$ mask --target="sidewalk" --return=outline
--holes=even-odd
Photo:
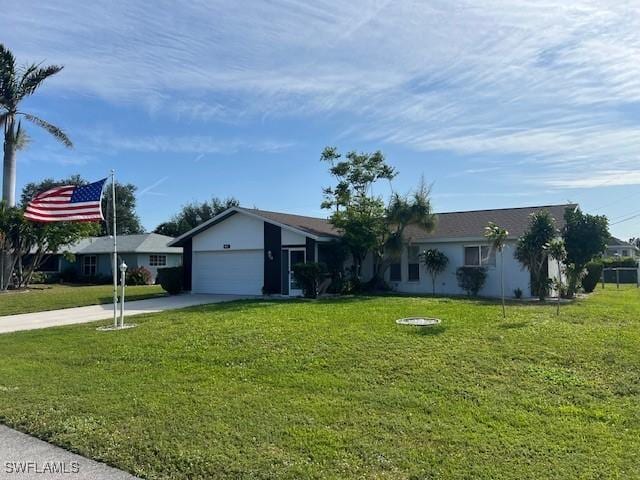
[[[19,480],[59,480],[63,478],[73,480],[136,480],[137,478],[125,472],[72,453],[31,436],[0,425],[0,479]]]
[[[0,317],[0,334],[4,333],[91,322],[113,318],[113,305],[109,304],[97,305],[6,316]],[[126,302],[125,314],[127,318],[137,314],[153,313],[199,305],[217,303],[247,298],[248,296],[226,295],[182,294],[184,295],[171,296]]]

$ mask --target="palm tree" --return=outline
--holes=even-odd
[[[504,261],[503,252],[506,240],[508,236],[508,231],[505,229],[490,221],[485,230],[485,236],[490,242],[494,251],[499,252],[500,256],[501,272],[500,270],[501,284],[501,292],[502,304],[503,318],[506,318],[505,296],[504,289]]]
[[[435,285],[436,277],[445,270],[449,262],[448,257],[442,252],[436,249],[430,249],[425,251],[420,255],[420,259],[431,276],[432,278],[432,287],[434,296],[436,292]]]
[[[15,206],[16,174],[16,152],[25,139],[25,135],[20,119],[24,119],[46,130],[67,147],[72,147],[72,143],[65,133],[59,128],[36,116],[19,110],[19,105],[25,98],[34,94],[44,81],[62,70],[62,66],[53,65],[41,67],[39,63],[17,68],[14,56],[4,45],[0,44],[0,127],[3,127],[4,137],[3,199],[9,207]]]
[[[548,252],[551,258],[557,262],[558,273],[557,290],[558,288],[557,297],[557,316],[560,312],[560,304],[562,284],[562,276],[561,263],[566,259],[567,253],[565,247],[564,241],[560,238],[556,238],[549,243]]]

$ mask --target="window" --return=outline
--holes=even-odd
[[[408,246],[408,281],[412,281],[416,282],[420,280],[419,255],[419,246]]]
[[[97,272],[97,257],[94,255],[87,255],[83,257],[83,275],[88,276],[95,276]]]
[[[390,275],[389,280],[392,282],[400,282],[401,280],[401,264],[399,263],[392,263],[390,266]]]
[[[488,246],[479,246],[468,246],[464,247],[464,262],[465,266],[496,266],[495,252]]]
[[[153,267],[164,266],[166,266],[166,255],[150,255],[149,258],[149,265]]]
[[[629,251],[625,249],[626,250],[622,250],[622,256],[624,257],[628,257],[629,255]]]

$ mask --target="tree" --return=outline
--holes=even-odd
[[[508,231],[505,229],[490,221],[485,230],[485,236],[491,244],[494,250],[500,253],[501,273],[500,271],[502,307],[503,318],[506,318],[505,294],[504,289],[504,258],[503,253],[506,240],[508,236]]]
[[[629,239],[629,243],[633,246],[637,248],[640,248],[640,237],[633,237]]]
[[[567,266],[568,282],[568,294],[572,296],[576,293],[581,279],[584,274],[585,268],[590,261],[604,253],[610,235],[606,216],[601,216],[585,214],[577,207],[568,207],[565,211],[564,217],[565,223],[562,233],[566,251],[565,265]]]
[[[564,241],[560,238],[556,238],[550,242],[548,251],[551,258],[556,261],[557,265],[558,272],[557,289],[557,316],[560,312],[560,304],[562,288],[562,270],[561,265],[566,259],[567,253],[565,248]]]
[[[417,190],[408,196],[393,194],[386,208],[382,197],[373,193],[373,185],[382,180],[392,181],[397,174],[394,168],[387,164],[384,155],[379,151],[372,153],[363,153],[349,152],[344,157],[333,147],[326,147],[322,153],[321,160],[330,163],[329,173],[336,179],[336,186],[323,189],[324,199],[320,207],[333,211],[330,217],[331,224],[343,233],[343,242],[348,248],[354,261],[353,274],[356,278],[360,279],[362,263],[369,253],[373,254],[374,270],[370,286],[374,289],[380,288],[384,284],[383,275],[393,259],[398,256],[405,244],[404,231],[408,225],[418,225],[429,232],[435,227],[436,217],[432,212],[429,196],[429,190],[422,181]]]
[[[173,237],[177,237],[187,232],[201,224],[209,220],[229,208],[239,206],[239,201],[232,197],[223,199],[215,197],[210,201],[205,201],[201,203],[190,203],[183,206],[181,210],[167,221],[158,225],[154,231],[156,233]]]
[[[137,187],[132,184],[121,184],[116,181],[115,186],[117,235],[128,235],[144,233],[144,229],[136,212],[136,198],[135,194]],[[113,215],[112,188],[110,184],[105,186],[105,190],[102,202],[102,209],[105,220],[101,225],[101,235],[112,235]]]
[[[548,248],[550,243],[557,235],[557,230],[555,226],[555,221],[548,211],[542,210],[531,214],[527,231],[518,239],[516,246],[515,258],[530,271],[532,292],[543,302],[549,290],[549,282],[546,268],[548,260]]]
[[[420,254],[420,261],[424,264],[425,268],[431,276],[432,280],[432,289],[434,296],[436,292],[435,284],[437,276],[445,270],[449,262],[448,257],[442,252],[436,249],[428,249]]]
[[[40,64],[31,64],[24,67],[17,67],[14,56],[4,45],[0,44],[0,124],[4,131],[3,199],[10,208],[16,205],[15,193],[16,187],[16,150],[24,140],[24,132],[21,121],[24,119],[44,129],[67,147],[72,147],[72,142],[61,129],[34,115],[20,110],[20,104],[27,97],[33,95],[46,79],[60,72],[64,68],[58,65],[40,66]]]

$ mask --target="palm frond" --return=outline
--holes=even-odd
[[[0,104],[9,110],[16,105],[17,90],[15,78],[16,74],[15,65],[15,58],[11,52],[4,45],[0,44]]]
[[[15,140],[15,146],[17,150],[24,150],[29,144],[31,140],[29,136],[26,132],[22,127],[19,121],[16,131]]]
[[[60,71],[65,67],[56,65],[51,65],[41,68],[36,65],[32,65],[30,68],[29,66],[23,75],[19,85],[19,92],[20,96],[28,96],[34,93],[44,80]]]
[[[57,139],[66,146],[70,148],[73,147],[73,144],[66,134],[59,128],[34,115],[21,112],[18,113],[24,116],[24,118],[46,130]]]

